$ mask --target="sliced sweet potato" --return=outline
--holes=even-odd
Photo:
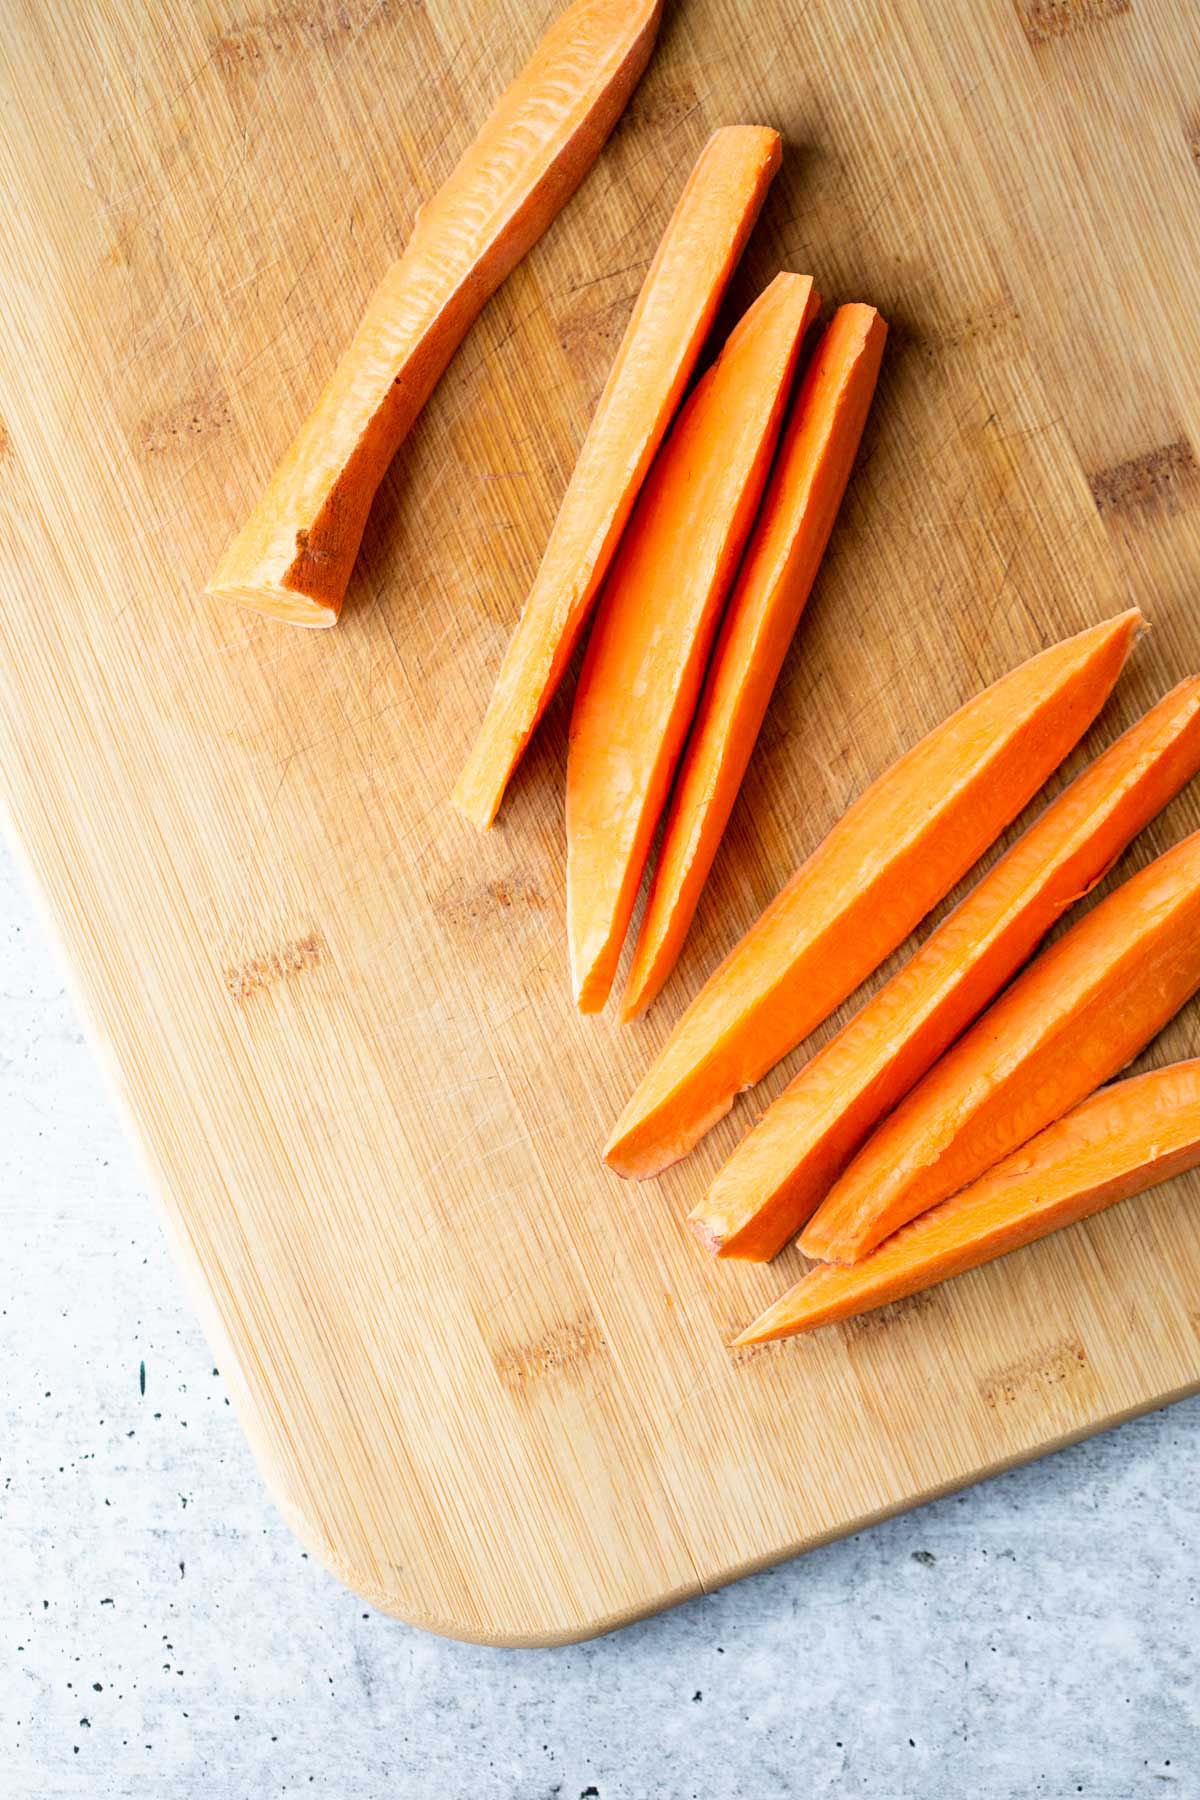
[[[1004,1255],[1200,1164],[1200,1060],[1172,1065],[1107,1087],[1092,1095],[962,1191],[906,1225],[855,1265],[818,1264],[733,1342],[739,1346],[781,1339],[897,1301]]]
[[[457,809],[481,830],[493,823],[509,779],[570,660],[654,456],[678,406],[717,309],[780,160],[780,135],[765,126],[730,126],[715,132],[696,164],[652,262],[575,467],[533,585],[503,661],[483,723],[451,798]]]
[[[1141,617],[1135,609],[1051,647],[996,682],[923,739],[864,792],[710,978],[680,1020],[614,1129],[604,1156],[617,1173],[641,1179],[655,1174],[684,1155],[728,1111],[737,1092],[754,1083],[803,1039],[895,949],[1025,805],[1096,716],[1123,666]]]
[[[1121,1070],[1200,987],[1200,833],[1193,834],[1123,884],[1038,957],[929,1072],[867,1142],[814,1214],[800,1240],[804,1253],[824,1261],[855,1263],[898,1228],[961,1189]]]
[[[804,331],[819,303],[810,278],[781,273],[741,318],[714,364],[689,396],[656,460],[631,518],[601,599],[575,699],[567,764],[567,923],[574,996],[581,1012],[599,1011],[607,999],[655,829],[692,716],[721,610],[763,491]]]
[[[549,27],[530,60],[504,94],[442,188],[420,209],[407,248],[383,278],[318,403],[285,454],[261,499],[227,549],[206,592],[304,626],[331,626],[338,617],[369,509],[384,472],[460,342],[483,305],[555,217],[593,163],[649,59],[659,27],[661,0],[575,0]]]
[[[690,1217],[703,1244],[725,1256],[767,1260],[804,1224],[864,1139],[1000,990],[1059,917],[1100,879],[1126,845],[1200,768],[1200,676],[1179,685],[1083,772],[1045,811],[911,958],[801,1071],[748,1134]]]
[[[839,307],[805,372],[724,621],[676,783],[622,1006],[623,1019],[636,1018],[653,1001],[677,960],[734,803],[783,660],[819,568],[859,444],[879,370],[887,326],[873,307],[855,304]]]

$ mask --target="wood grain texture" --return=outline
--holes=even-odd
[[[622,1186],[598,1162],[605,1131],[683,1001],[866,780],[970,693],[1049,641],[1135,599],[1156,626],[1070,772],[1200,659],[1200,388],[1194,273],[1200,262],[1200,48],[1183,0],[789,4],[674,0],[650,71],[599,165],[467,339],[384,485],[340,626],[311,636],[199,602],[213,560],[329,371],[380,271],[552,9],[504,0],[303,0],[297,5],[8,0],[3,17],[2,239],[0,769],[9,808],[160,1186],[179,1250],[264,1473],[303,1540],[367,1597],[434,1630],[507,1643],[549,1642],[602,1629],[1151,1405],[1200,1383],[1200,1249],[1194,1177],[907,1305],[809,1342],[729,1355],[724,1342],[797,1272],[707,1264],[683,1217],[760,1102],[745,1101],[690,1161],[646,1189]],[[748,118],[785,131],[786,160],[729,301],[730,318],[780,265],[815,274],[827,296],[875,302],[894,327],[860,466],[685,953],[660,1002],[633,1028],[574,1016],[566,984],[561,817],[566,695],[553,706],[513,785],[500,828],[480,841],[446,804],[587,421],[663,223],[710,128]],[[1195,794],[1146,832],[1117,877],[1200,824]],[[1197,1053],[1195,1008],[1171,1026],[1148,1060]],[[769,1099],[799,1066],[793,1055],[760,1090]]]

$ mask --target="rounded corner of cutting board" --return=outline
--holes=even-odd
[[[381,1582],[376,1575],[340,1554],[305,1513],[284,1495],[273,1471],[256,1455],[260,1470],[287,1528],[306,1551],[351,1592],[378,1611],[407,1625],[453,1641],[501,1649],[552,1649],[592,1640],[671,1608],[710,1590],[708,1584],[697,1580],[645,1595],[636,1605],[598,1613],[539,1610],[534,1601],[526,1607],[513,1607],[510,1597],[496,1604],[496,1596],[479,1591],[480,1612],[475,1617],[459,1617],[432,1609],[411,1584]],[[786,1559],[804,1546],[795,1546],[767,1559],[728,1571],[710,1585],[719,1586]]]
[[[456,1616],[431,1606],[411,1583],[388,1583],[338,1552],[306,1512],[292,1501],[253,1433],[249,1433],[257,1463],[286,1526],[299,1543],[341,1584],[373,1608],[409,1626],[453,1641],[501,1649],[554,1649],[588,1641],[642,1621],[753,1575],[763,1574],[784,1563],[939,1500],[981,1480],[999,1476],[1150,1412],[1200,1393],[1200,1381],[1190,1380],[1163,1394],[1126,1403],[1100,1418],[1049,1433],[1045,1438],[872,1507],[825,1528],[793,1536],[765,1549],[751,1550],[703,1573],[697,1565],[692,1580],[642,1591],[636,1603],[601,1611],[541,1608],[531,1595],[525,1605],[514,1594],[477,1588],[478,1611],[472,1616]]]

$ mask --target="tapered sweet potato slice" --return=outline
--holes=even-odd
[[[1119,887],[1033,962],[933,1068],[865,1144],[810,1221],[799,1242],[806,1254],[825,1261],[856,1263],[899,1227],[955,1193],[1063,1114],[1127,1064],[1200,986],[1200,839],[1197,832]]]
[[[999,680],[928,735],[864,792],[715,972],[690,1005],[617,1123],[604,1155],[620,1174],[645,1179],[682,1157],[729,1109],[737,1092],[755,1082],[802,1040],[893,951],[1017,814],[1095,718],[1125,661],[1141,616],[1135,609],[1051,647]]]
[[[728,608],[677,779],[622,1006],[622,1018],[633,1019],[652,1002],[676,962],[730,814],[785,655],[817,573],[854,461],[879,371],[887,326],[873,307],[855,304],[840,307],[822,338],[805,373]]]
[[[1193,677],[1171,692],[1082,773],[1044,812],[905,965],[798,1074],[745,1139],[690,1217],[703,1243],[720,1254],[762,1261],[774,1255],[807,1220],[861,1143],[1000,990],[1059,917],[1100,879],[1126,845],[1200,768],[1200,677]]]
[[[855,1265],[818,1264],[733,1342],[739,1346],[785,1338],[895,1301],[995,1259],[1200,1164],[1200,1060],[1165,1067],[1100,1090],[967,1187],[895,1233]]]
[[[575,699],[567,764],[567,923],[574,996],[581,1012],[599,1011],[608,996],[655,829],[697,700],[718,620],[765,484],[804,331],[817,306],[810,279],[786,273],[778,275],[734,328],[719,357],[690,395],[665,441],[631,518],[602,597]]]
[[[480,731],[451,797],[456,808],[481,830],[493,822],[511,774],[570,660],[654,456],[678,406],[717,309],[780,160],[780,135],[765,126],[730,126],[715,132],[696,164],[652,262],[575,467],[533,585],[507,651]]]
[[[549,28],[524,68],[504,94],[442,188],[420,209],[407,247],[377,287],[361,324],[312,413],[282,459],[260,501],[227,549],[206,592],[305,626],[328,626],[336,622],[372,501],[383,474],[464,335],[486,301],[551,222],[594,161],[649,59],[659,25],[661,0],[574,0]]]

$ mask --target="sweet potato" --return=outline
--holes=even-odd
[[[669,808],[661,846],[622,1005],[622,1018],[635,1018],[652,1002],[677,960],[735,800],[781,666],[821,562],[859,444],[882,358],[887,326],[873,308],[856,304],[840,306],[806,370],[724,620]]]
[[[1141,617],[1135,609],[1051,647],[996,682],[923,739],[866,790],[727,957],[690,1005],[615,1126],[605,1159],[620,1174],[645,1179],[680,1158],[728,1111],[737,1092],[755,1082],[828,1016],[904,939],[1025,805],[1096,716],[1124,663]]]
[[[1100,879],[1126,845],[1200,768],[1200,676],[1179,685],[1083,772],[1045,811],[911,958],[801,1071],[743,1141],[691,1217],[702,1243],[723,1255],[762,1261],[772,1256],[803,1225],[860,1144],[1000,990],[1059,917]]]
[[[634,509],[600,602],[573,709],[567,767],[567,920],[573,991],[580,1011],[597,1011],[607,1000],[653,835],[696,702],[720,614],[765,484],[803,334],[819,302],[809,278],[781,273],[749,308],[679,414]]]
[[[372,500],[388,466],[455,350],[486,301],[552,221],[596,158],[650,57],[659,26],[661,0],[574,0],[549,28],[532,57],[504,94],[442,188],[420,209],[407,248],[383,278],[318,403],[285,454],[255,509],[228,547],[206,592],[304,626],[331,626],[337,619]]]
[[[677,408],[720,301],[780,160],[780,135],[765,127],[732,125],[715,132],[695,166],[650,267],[572,475],[535,580],[505,656],[483,723],[451,798],[457,809],[481,830],[493,822],[512,773],[571,658],[652,461]]]
[[[1123,884],[1038,957],[931,1070],[866,1143],[813,1216],[799,1242],[806,1255],[830,1262],[857,1262],[894,1231],[971,1182],[1123,1068],[1200,986],[1200,833],[1193,834]]]
[[[906,1225],[855,1265],[818,1264],[733,1342],[738,1346],[780,1339],[896,1301],[995,1259],[1200,1164],[1200,1060],[1168,1066],[1099,1090],[966,1188]]]

